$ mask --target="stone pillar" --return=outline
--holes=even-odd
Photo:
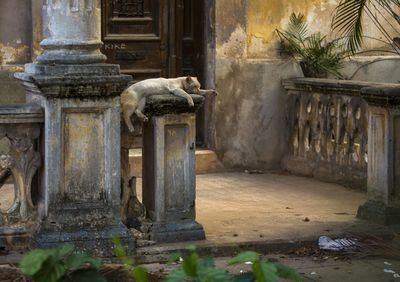
[[[400,87],[390,87],[388,88],[368,88],[362,89],[361,94],[368,104],[368,185],[368,201],[358,209],[358,217],[384,224],[393,224],[400,223]]]
[[[43,11],[43,25],[45,38],[40,44],[45,52],[37,57],[38,62],[46,64],[61,63],[68,64],[100,63],[106,61],[106,56],[101,53],[99,49],[102,45],[101,38],[101,1],[97,0],[45,0]]]
[[[203,227],[195,221],[195,190],[196,186],[195,153],[195,111],[204,103],[204,96],[192,95],[196,107],[190,108],[185,100],[172,96],[166,96],[152,96],[147,100],[146,115],[151,116],[150,121],[143,126],[143,202],[146,208],[147,216],[151,221],[150,234],[150,239],[159,242],[190,241],[205,239]]]
[[[44,185],[41,208],[42,222],[34,240],[36,247],[49,247],[67,242],[73,242],[78,249],[90,252],[98,256],[110,256],[114,254],[111,236],[118,236],[125,242],[128,252],[132,252],[134,247],[129,231],[122,223],[120,216],[121,175],[120,152],[120,101],[119,96],[132,77],[120,74],[118,65],[102,64],[106,57],[100,53],[100,0],[48,0],[45,6],[46,18],[44,23],[48,36],[41,44],[45,51],[38,59],[38,63],[26,65],[25,72],[16,74],[26,87],[28,101],[41,104],[45,111],[44,145],[45,149]]]

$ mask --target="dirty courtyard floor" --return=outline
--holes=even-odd
[[[197,198],[196,202],[197,220],[205,229],[207,240],[199,244],[212,244],[219,245],[224,243],[261,242],[314,240],[316,245],[320,235],[336,236],[341,234],[362,236],[373,236],[383,234],[394,235],[395,240],[388,242],[380,241],[371,243],[374,247],[366,247],[360,253],[339,255],[334,252],[315,253],[283,254],[266,255],[268,259],[287,264],[295,268],[305,277],[304,281],[351,282],[400,281],[400,237],[399,228],[382,227],[356,218],[358,206],[364,203],[367,198],[365,192],[350,189],[334,184],[322,182],[314,179],[278,173],[255,174],[237,173],[197,174]],[[217,266],[225,268],[236,274],[250,266],[226,267],[229,258],[219,256],[216,260]],[[166,267],[162,264],[148,264],[148,268],[155,272]],[[139,179],[138,188],[142,184]],[[179,243],[182,247],[186,243]]]
[[[279,253],[266,255],[268,259],[287,264],[295,268],[305,277],[305,281],[339,281],[343,282],[362,281],[400,281],[400,242],[399,229],[380,226],[356,219],[357,207],[366,201],[366,193],[346,188],[335,184],[325,183],[314,179],[278,173],[255,174],[237,173],[218,173],[197,175],[197,221],[203,225],[206,233],[207,240],[194,243],[200,246],[208,245],[239,244],[244,242],[265,243],[266,250],[277,241],[290,243],[308,240],[317,244],[319,236],[324,235],[333,236],[343,234],[351,235],[356,234],[361,235],[390,234],[394,236],[395,245],[362,253],[340,256],[335,253],[302,252],[295,254]],[[138,254],[147,252],[151,253],[155,250],[165,248],[180,249],[185,248],[188,242],[172,244],[160,244],[153,246],[138,248]],[[18,262],[21,257],[18,253],[0,257],[0,263],[4,266]],[[144,265],[153,273],[168,270],[169,265],[154,263],[148,263]],[[12,187],[4,186],[4,191],[9,195],[1,199],[2,208],[12,203]],[[219,253],[215,256],[217,265],[226,268],[229,258]],[[232,273],[238,273],[250,266],[227,267]],[[138,179],[137,188],[141,187],[141,179]]]
[[[317,238],[322,235],[339,234],[346,232],[352,232],[361,233],[373,231],[383,231],[382,227],[356,219],[357,208],[366,201],[367,197],[365,192],[349,189],[336,184],[322,182],[315,179],[284,174],[275,173],[257,174],[235,173],[197,174],[196,206],[197,220],[204,227],[208,242],[221,243],[228,243],[271,240],[288,240],[293,241],[308,238]],[[137,187],[140,196],[141,179],[138,179]]]

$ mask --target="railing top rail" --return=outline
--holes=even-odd
[[[331,79],[309,78],[293,78],[291,79],[286,79],[282,81],[284,88],[288,90],[305,90],[311,92],[322,94],[350,95],[360,95],[360,89],[367,87],[393,87],[398,86],[398,84],[390,83],[383,83],[375,82],[343,80]]]
[[[22,104],[18,105],[4,105],[0,106],[0,124],[25,123],[43,123],[44,119],[44,112],[42,108],[36,105]]]

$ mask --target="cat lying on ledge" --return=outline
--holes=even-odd
[[[194,103],[192,97],[188,94],[211,95],[211,94],[215,95],[218,93],[214,90],[204,90],[200,89],[201,86],[196,77],[186,76],[188,77],[169,78],[171,79],[161,78],[148,79],[136,83],[125,89],[121,95],[121,105],[123,114],[123,118],[130,132],[134,132],[134,128],[131,119],[131,117],[134,113],[140,120],[144,122],[148,121],[148,117],[143,114],[146,103],[146,96],[172,94],[186,99],[190,107],[194,107]]]

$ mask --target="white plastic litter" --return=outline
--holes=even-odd
[[[387,273],[396,274],[396,272],[390,269],[384,269],[384,272]]]
[[[393,264],[385,261],[384,264],[390,266]]]
[[[393,273],[393,278],[400,278],[400,274],[396,273],[394,275]]]
[[[318,273],[314,272],[311,272],[310,275],[316,275]]]
[[[319,248],[322,250],[338,251],[349,250],[356,248],[356,241],[351,239],[344,238],[338,239],[333,239],[329,237],[325,236],[321,236],[319,239]]]

